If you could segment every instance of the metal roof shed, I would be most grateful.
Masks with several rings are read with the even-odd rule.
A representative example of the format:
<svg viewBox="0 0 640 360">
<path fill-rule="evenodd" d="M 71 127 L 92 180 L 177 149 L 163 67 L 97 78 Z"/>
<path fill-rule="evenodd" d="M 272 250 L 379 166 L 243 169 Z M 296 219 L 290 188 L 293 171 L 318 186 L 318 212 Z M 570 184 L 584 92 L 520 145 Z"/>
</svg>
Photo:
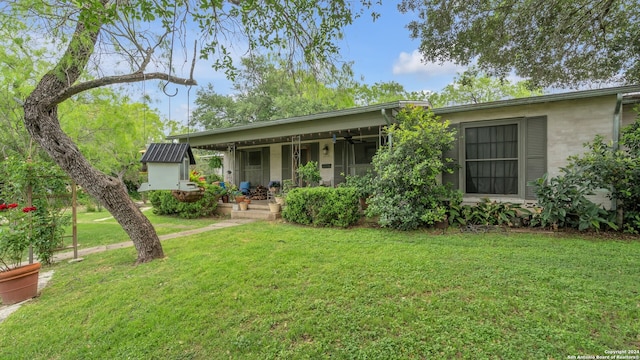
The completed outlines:
<svg viewBox="0 0 640 360">
<path fill-rule="evenodd" d="M 142 157 L 141 162 L 147 164 L 148 168 L 148 182 L 141 185 L 138 191 L 163 190 L 200 191 L 196 183 L 191 182 L 189 176 L 189 166 L 195 164 L 195 160 L 190 145 L 185 143 L 155 143 L 150 145 Z"/>
</svg>

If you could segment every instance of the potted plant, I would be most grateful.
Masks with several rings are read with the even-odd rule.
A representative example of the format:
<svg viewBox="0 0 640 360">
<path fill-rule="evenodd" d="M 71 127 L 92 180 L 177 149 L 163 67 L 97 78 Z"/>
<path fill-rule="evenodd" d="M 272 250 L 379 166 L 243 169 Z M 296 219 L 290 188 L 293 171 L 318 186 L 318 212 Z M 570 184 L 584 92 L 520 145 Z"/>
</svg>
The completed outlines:
<svg viewBox="0 0 640 360">
<path fill-rule="evenodd" d="M 278 200 L 273 200 L 268 203 L 270 211 L 270 212 L 275 213 L 279 213 L 281 209 L 281 204 L 276 201 Z"/>
<path fill-rule="evenodd" d="M 41 265 L 38 261 L 32 264 L 22 265 L 23 260 L 29 247 L 34 245 L 32 237 L 32 213 L 36 210 L 35 206 L 20 208 L 17 203 L 6 204 L 2 203 L 0 207 L 0 296 L 4 305 L 17 303 L 36 296 L 39 272 Z"/>
<path fill-rule="evenodd" d="M 281 185 L 280 181 L 274 180 L 272 181 L 270 181 L 268 185 L 269 189 L 270 192 L 274 194 L 278 193 L 280 191 Z"/>
</svg>

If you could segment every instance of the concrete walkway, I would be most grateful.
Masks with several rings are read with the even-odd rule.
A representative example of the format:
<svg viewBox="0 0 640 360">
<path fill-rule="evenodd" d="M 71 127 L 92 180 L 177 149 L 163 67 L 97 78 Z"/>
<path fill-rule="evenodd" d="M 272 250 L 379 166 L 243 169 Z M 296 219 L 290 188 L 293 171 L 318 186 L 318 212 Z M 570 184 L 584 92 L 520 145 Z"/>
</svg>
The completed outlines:
<svg viewBox="0 0 640 360">
<path fill-rule="evenodd" d="M 202 233 L 210 231 L 244 224 L 256 221 L 252 219 L 228 219 L 205 227 L 159 236 L 161 241 Z M 133 243 L 130 241 L 120 243 L 83 249 L 78 249 L 78 256 L 81 257 L 87 255 L 115 249 L 133 247 Z M 0 305 L 0 323 L 2 323 L 9 315 L 18 310 L 21 305 L 30 301 L 30 299 L 19 303 L 11 305 Z M 40 272 L 38 282 L 38 295 L 53 276 L 54 270 L 44 272 Z M 73 252 L 65 252 L 54 255 L 54 262 L 56 262 L 73 259 Z"/>
</svg>

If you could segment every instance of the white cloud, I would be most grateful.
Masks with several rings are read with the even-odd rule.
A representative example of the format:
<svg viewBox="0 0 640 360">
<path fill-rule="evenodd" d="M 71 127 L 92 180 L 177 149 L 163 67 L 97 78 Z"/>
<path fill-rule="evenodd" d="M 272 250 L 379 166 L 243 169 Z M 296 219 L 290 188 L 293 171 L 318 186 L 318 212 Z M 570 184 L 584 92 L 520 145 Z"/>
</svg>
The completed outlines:
<svg viewBox="0 0 640 360">
<path fill-rule="evenodd" d="M 414 74 L 418 73 L 430 76 L 455 75 L 458 72 L 462 72 L 467 68 L 464 66 L 458 65 L 451 62 L 435 63 L 431 62 L 427 63 L 423 62 L 422 56 L 418 50 L 414 50 L 411 54 L 404 52 L 400 53 L 393 66 L 393 75 Z"/>
</svg>

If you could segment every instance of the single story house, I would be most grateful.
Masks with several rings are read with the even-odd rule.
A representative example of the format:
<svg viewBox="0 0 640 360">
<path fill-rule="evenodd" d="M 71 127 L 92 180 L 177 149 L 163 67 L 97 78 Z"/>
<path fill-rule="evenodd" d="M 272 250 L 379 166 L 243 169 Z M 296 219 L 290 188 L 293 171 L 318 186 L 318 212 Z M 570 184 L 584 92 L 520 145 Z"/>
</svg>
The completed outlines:
<svg viewBox="0 0 640 360">
<path fill-rule="evenodd" d="M 458 139 L 454 150 L 445 155 L 456 160 L 461 168 L 454 174 L 444 174 L 442 181 L 452 183 L 464 193 L 465 201 L 473 202 L 485 197 L 509 202 L 523 202 L 536 199 L 527 182 L 538 178 L 547 172 L 551 176 L 558 175 L 567 162 L 567 156 L 581 154 L 586 150 L 583 144 L 592 140 L 597 133 L 617 143 L 621 127 L 633 122 L 638 114 L 633 109 L 639 101 L 640 85 L 634 85 L 554 94 L 476 104 L 437 108 L 432 111 L 457 129 Z M 361 174 L 371 167 L 371 160 L 377 148 L 389 141 L 384 128 L 396 121 L 396 114 L 407 105 L 427 107 L 429 103 L 418 101 L 397 101 L 393 102 L 257 123 L 229 128 L 217 129 L 168 137 L 175 142 L 188 142 L 194 148 L 217 150 L 225 153 L 225 180 L 237 184 L 248 180 L 252 187 L 263 185 L 275 180 L 296 179 L 295 168 L 310 161 L 318 162 L 324 185 L 333 186 L 344 181 L 344 174 Z"/>
</svg>

